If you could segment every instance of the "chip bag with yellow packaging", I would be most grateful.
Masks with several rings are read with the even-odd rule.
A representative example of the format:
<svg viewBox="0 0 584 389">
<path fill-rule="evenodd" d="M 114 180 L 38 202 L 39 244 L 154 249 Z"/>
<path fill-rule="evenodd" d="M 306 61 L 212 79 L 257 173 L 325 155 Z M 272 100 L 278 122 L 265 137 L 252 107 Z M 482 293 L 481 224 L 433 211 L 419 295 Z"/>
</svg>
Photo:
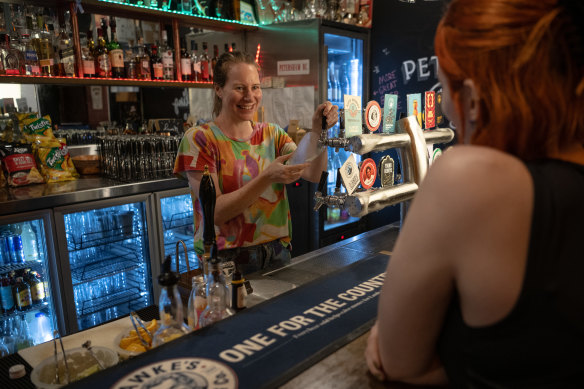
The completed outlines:
<svg viewBox="0 0 584 389">
<path fill-rule="evenodd" d="M 46 143 L 38 141 L 35 144 L 34 152 L 39 165 L 41 172 L 47 183 L 75 180 L 79 177 L 68 151 L 67 144 L 58 142 L 56 139 L 50 142 Z"/>
<path fill-rule="evenodd" d="M 51 120 L 49 115 L 42 117 L 29 117 L 22 120 L 22 133 L 25 143 L 31 143 L 40 142 L 43 144 L 51 142 L 56 140 L 52 130 Z"/>
</svg>

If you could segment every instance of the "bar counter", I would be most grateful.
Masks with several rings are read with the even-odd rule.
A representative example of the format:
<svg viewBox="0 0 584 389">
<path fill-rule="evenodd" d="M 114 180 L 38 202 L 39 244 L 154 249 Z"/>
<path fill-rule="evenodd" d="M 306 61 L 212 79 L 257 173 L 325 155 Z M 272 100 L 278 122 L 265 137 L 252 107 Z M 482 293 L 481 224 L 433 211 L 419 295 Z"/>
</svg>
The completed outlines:
<svg viewBox="0 0 584 389">
<path fill-rule="evenodd" d="M 0 188 L 0 216 L 56 207 L 81 203 L 110 198 L 114 198 L 187 187 L 187 181 L 174 178 L 170 178 L 136 182 L 127 183 L 99 176 L 83 176 L 78 180 L 45 184 L 30 185 L 16 188 L 4 187 Z"/>
<path fill-rule="evenodd" d="M 305 387 L 325 388 L 384 387 L 368 374 L 363 357 L 367 333 L 375 319 L 378 295 L 383 281 L 385 268 L 399 231 L 397 225 L 388 225 L 292 259 L 291 264 L 271 272 L 249 275 L 254 292 L 248 301 L 248 308 L 232 317 L 197 331 L 74 383 L 69 386 L 87 389 L 92 388 L 118 387 L 123 378 L 147 366 L 181 358 L 188 360 L 199 359 L 232 374 L 234 387 L 244 388 Z M 92 329 L 64 337 L 65 348 L 79 347 L 88 339 L 92 341 L 92 345 L 113 348 L 113 338 L 131 323 L 126 317 Z M 49 342 L 21 351 L 19 355 L 32 367 L 53 354 L 53 343 Z M 237 346 L 263 343 L 266 350 L 251 350 Z M 291 331 L 290 318 L 304 327 L 300 330 Z M 0 386 L 11 385 L 4 370 L 0 382 Z M 409 387 L 393 383 L 391 387 Z"/>
</svg>

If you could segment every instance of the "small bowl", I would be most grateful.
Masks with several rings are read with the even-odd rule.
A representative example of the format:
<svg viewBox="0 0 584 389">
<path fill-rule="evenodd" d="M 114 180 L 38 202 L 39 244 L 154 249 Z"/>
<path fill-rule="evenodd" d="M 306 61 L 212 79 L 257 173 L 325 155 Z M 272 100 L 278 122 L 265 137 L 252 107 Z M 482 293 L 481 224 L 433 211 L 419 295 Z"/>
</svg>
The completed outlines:
<svg viewBox="0 0 584 389">
<path fill-rule="evenodd" d="M 66 375 L 63 362 L 63 354 L 58 352 L 57 356 L 60 375 L 60 379 L 64 381 L 61 384 L 55 383 L 55 357 L 51 356 L 45 359 L 34 368 L 31 373 L 31 381 L 38 389 L 56 389 L 65 385 Z M 99 371 L 97 363 L 85 348 L 75 348 L 66 351 L 67 361 L 69 367 L 71 382 L 73 382 Z M 107 347 L 95 346 L 91 348 L 96 357 L 106 368 L 113 366 L 118 363 L 119 359 L 117 353 Z"/>
<path fill-rule="evenodd" d="M 128 327 L 119 333 L 114 339 L 114 349 L 118 354 L 122 360 L 124 360 L 138 355 L 143 353 L 143 351 L 132 351 L 124 349 L 120 346 L 121 340 L 125 337 L 129 336 L 131 331 L 135 329 L 132 327 Z M 160 326 L 158 323 L 155 330 L 151 332 L 153 336 L 156 331 Z M 149 323 L 144 323 L 148 326 L 152 322 L 147 322 Z"/>
<path fill-rule="evenodd" d="M 83 175 L 89 175 L 98 174 L 101 172 L 100 163 L 100 155 L 80 155 L 78 156 L 72 157 L 74 165 L 79 173 Z"/>
</svg>

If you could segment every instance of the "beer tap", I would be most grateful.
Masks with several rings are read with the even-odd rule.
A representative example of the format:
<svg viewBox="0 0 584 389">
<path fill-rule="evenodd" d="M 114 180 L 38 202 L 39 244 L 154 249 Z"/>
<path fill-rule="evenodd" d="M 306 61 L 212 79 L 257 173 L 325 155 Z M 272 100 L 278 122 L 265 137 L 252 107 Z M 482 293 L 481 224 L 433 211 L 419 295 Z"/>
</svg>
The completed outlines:
<svg viewBox="0 0 584 389">
<path fill-rule="evenodd" d="M 336 152 L 342 148 L 348 151 L 350 146 L 349 139 L 344 138 L 344 109 L 340 109 L 340 118 L 341 122 L 340 129 L 341 132 L 338 138 L 328 138 L 328 131 L 326 128 L 326 117 L 323 116 L 323 124 L 322 129 L 321 136 L 319 140 L 319 147 L 328 146 L 334 148 Z"/>
<path fill-rule="evenodd" d="M 322 171 L 318 187 L 316 192 L 315 193 L 314 198 L 315 202 L 314 211 L 317 211 L 324 203 L 325 205 L 325 200 L 327 196 L 326 191 L 326 186 L 328 175 L 328 171 Z"/>
<path fill-rule="evenodd" d="M 208 264 L 211 257 L 211 249 L 216 244 L 216 240 L 214 224 L 214 215 L 216 199 L 216 193 L 212 177 L 211 176 L 207 165 L 205 165 L 203 176 L 201 180 L 199 191 L 199 199 L 203 213 L 204 221 L 203 239 L 204 251 L 202 263 L 203 267 L 203 273 L 206 277 L 208 274 Z"/>
</svg>

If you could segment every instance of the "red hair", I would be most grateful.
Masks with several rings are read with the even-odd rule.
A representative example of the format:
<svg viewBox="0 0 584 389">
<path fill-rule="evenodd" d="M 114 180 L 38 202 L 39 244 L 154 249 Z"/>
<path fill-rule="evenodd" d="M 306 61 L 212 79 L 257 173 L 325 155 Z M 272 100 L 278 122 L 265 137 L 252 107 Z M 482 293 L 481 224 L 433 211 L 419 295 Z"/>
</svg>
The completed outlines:
<svg viewBox="0 0 584 389">
<path fill-rule="evenodd" d="M 547 156 L 575 143 L 584 143 L 584 88 L 583 71 L 578 55 L 572 47 L 581 47 L 584 43 L 584 37 L 579 35 L 575 21 L 568 12 L 559 6 L 557 0 L 452 0 L 437 29 L 435 40 L 435 49 L 442 71 L 449 78 L 453 102 L 464 124 L 461 95 L 463 79 L 472 79 L 478 90 L 480 109 L 475 131 L 471 137 L 471 144 L 490 146 L 507 152 L 526 160 Z M 462 133 L 459 139 L 464 139 L 464 127 Z"/>
</svg>

